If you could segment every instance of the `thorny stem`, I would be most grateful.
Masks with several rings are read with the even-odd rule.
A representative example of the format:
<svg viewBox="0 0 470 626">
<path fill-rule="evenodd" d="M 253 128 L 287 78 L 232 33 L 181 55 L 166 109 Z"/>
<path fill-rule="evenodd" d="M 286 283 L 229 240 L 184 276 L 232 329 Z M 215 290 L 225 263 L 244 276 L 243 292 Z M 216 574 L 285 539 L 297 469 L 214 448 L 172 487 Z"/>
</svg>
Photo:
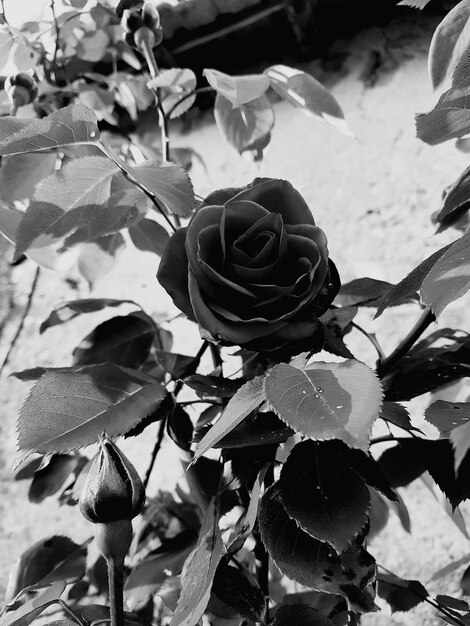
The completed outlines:
<svg viewBox="0 0 470 626">
<path fill-rule="evenodd" d="M 107 560 L 108 574 L 109 594 L 111 626 L 124 626 L 123 593 L 123 563 L 119 563 L 114 559 L 111 558 Z"/>
<path fill-rule="evenodd" d="M 172 229 L 173 231 L 177 229 L 162 209 L 160 203 L 154 193 L 132 173 L 132 171 L 125 162 L 120 159 L 107 145 L 100 141 L 98 141 L 96 145 L 101 149 L 103 153 L 117 165 L 127 179 L 144 192 L 150 199 Z"/>
<path fill-rule="evenodd" d="M 416 323 L 406 336 L 402 340 L 394 351 L 387 357 L 380 362 L 377 367 L 377 373 L 380 378 L 383 378 L 394 366 L 406 354 L 432 322 L 436 319 L 429 307 L 425 309 Z"/>
<path fill-rule="evenodd" d="M 0 376 L 8 363 L 12 352 L 21 334 L 32 305 L 34 296 L 36 291 L 40 275 L 40 267 L 38 266 L 35 271 L 34 277 L 31 286 L 28 296 L 27 302 L 17 329 L 14 336 L 11 341 L 6 354 L 0 367 Z"/>
</svg>

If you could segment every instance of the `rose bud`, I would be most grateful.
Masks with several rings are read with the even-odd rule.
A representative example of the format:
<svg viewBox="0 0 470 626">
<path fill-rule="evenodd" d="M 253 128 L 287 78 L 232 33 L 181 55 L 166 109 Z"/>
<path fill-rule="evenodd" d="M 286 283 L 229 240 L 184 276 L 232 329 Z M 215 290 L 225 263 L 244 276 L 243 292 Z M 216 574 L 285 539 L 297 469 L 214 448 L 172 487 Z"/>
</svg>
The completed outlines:
<svg viewBox="0 0 470 626">
<path fill-rule="evenodd" d="M 143 24 L 154 31 L 160 27 L 160 16 L 157 9 L 149 2 L 145 2 L 143 6 L 142 12 L 142 16 Z"/>
<path fill-rule="evenodd" d="M 123 520 L 130 520 L 140 513 L 145 502 L 145 488 L 133 465 L 114 443 L 104 437 L 100 442 L 100 449 L 91 466 L 79 500 L 79 506 L 82 514 L 91 522 L 101 524 Z"/>
<path fill-rule="evenodd" d="M 17 74 L 8 76 L 5 81 L 4 88 L 11 103 L 15 108 L 26 105 L 34 101 L 38 94 L 38 86 L 32 77 L 25 73 L 21 72 Z"/>
<path fill-rule="evenodd" d="M 121 25 L 126 33 L 133 33 L 143 25 L 143 21 L 141 16 L 135 10 L 133 11 L 126 9 L 123 13 L 121 20 Z"/>
</svg>

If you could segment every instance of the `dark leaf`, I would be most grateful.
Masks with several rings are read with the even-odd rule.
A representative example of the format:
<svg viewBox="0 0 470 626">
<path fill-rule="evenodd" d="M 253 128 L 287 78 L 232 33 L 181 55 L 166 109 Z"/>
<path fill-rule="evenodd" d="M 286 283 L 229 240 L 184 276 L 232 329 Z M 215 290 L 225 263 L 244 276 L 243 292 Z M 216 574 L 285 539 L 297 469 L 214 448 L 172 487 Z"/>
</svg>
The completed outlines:
<svg viewBox="0 0 470 626">
<path fill-rule="evenodd" d="M 37 470 L 39 470 L 41 465 L 43 464 L 44 458 L 42 455 L 37 455 L 31 454 L 23 461 L 17 466 L 16 465 L 12 473 L 12 477 L 15 481 L 19 480 L 23 480 L 33 478 Z"/>
<path fill-rule="evenodd" d="M 57 603 L 67 584 L 63 581 L 58 581 L 52 585 L 42 593 L 30 600 L 14 611 L 8 612 L 3 615 L 0 621 L 1 626 L 29 626 L 48 606 Z"/>
<path fill-rule="evenodd" d="M 404 439 L 397 444 L 385 450 L 379 458 L 378 463 L 382 471 L 393 488 L 406 486 L 423 474 L 427 468 L 424 460 L 418 455 L 411 454 L 409 443 Z"/>
<path fill-rule="evenodd" d="M 227 553 L 233 554 L 239 551 L 243 546 L 248 536 L 253 530 L 255 526 L 257 518 L 261 489 L 268 466 L 266 465 L 258 474 L 252 488 L 249 504 L 245 513 L 242 514 L 233 527 L 228 544 Z"/>
<path fill-rule="evenodd" d="M 470 403 L 464 402 L 451 402 L 438 400 L 426 408 L 425 413 L 425 419 L 439 430 L 441 437 L 448 438 L 453 430 L 458 427 L 468 423 L 470 420 Z"/>
<path fill-rule="evenodd" d="M 21 410 L 18 424 L 19 436 L 19 450 L 29 451 L 31 450 L 45 453 L 62 452 L 96 443 L 104 431 L 111 437 L 116 437 L 126 433 L 158 408 L 167 395 L 165 388 L 153 379 L 138 372 L 123 369 L 113 364 L 103 364 L 89 367 L 80 372 L 50 372 L 43 375 L 33 388 Z"/>
<path fill-rule="evenodd" d="M 279 482 L 283 503 L 288 515 L 296 521 L 303 530 L 316 539 L 329 544 L 339 553 L 345 550 L 354 538 L 364 527 L 368 519 L 370 504 L 370 494 L 362 478 L 350 468 L 338 452 L 337 442 L 320 442 L 305 441 L 296 445 L 291 452 L 281 471 Z"/>
<path fill-rule="evenodd" d="M 78 268 L 81 274 L 87 281 L 91 289 L 113 269 L 116 263 L 118 254 L 120 253 L 125 245 L 124 237 L 119 233 L 103 237 L 84 245 L 81 250 L 78 261 Z"/>
<path fill-rule="evenodd" d="M 169 235 L 165 228 L 155 221 L 147 218 L 144 218 L 129 227 L 129 235 L 133 243 L 139 250 L 151 252 L 159 256 L 163 254 L 167 243 L 169 239 Z"/>
<path fill-rule="evenodd" d="M 255 622 L 259 621 L 265 609 L 265 597 L 256 580 L 245 568 L 241 569 L 229 566 L 225 562 L 221 562 L 216 571 L 212 587 L 212 592 L 240 616 Z"/>
<path fill-rule="evenodd" d="M 197 504 L 201 511 L 205 511 L 208 507 L 211 501 L 219 491 L 221 478 L 223 471 L 223 465 L 215 460 L 202 457 L 194 464 L 187 466 L 187 462 L 181 462 L 185 471 L 185 477 L 188 484 L 192 500 Z"/>
<path fill-rule="evenodd" d="M 47 149 L 56 148 L 67 145 L 78 143 L 96 142 L 100 138 L 95 114 L 85 106 L 74 104 L 58 110 L 39 120 L 23 119 L 12 119 L 8 117 L 0 118 L 0 155 L 17 154 Z"/>
<path fill-rule="evenodd" d="M 185 378 L 184 380 L 185 384 L 198 393 L 201 397 L 216 398 L 221 398 L 232 397 L 243 385 L 246 381 L 243 379 L 229 379 L 215 376 L 195 374 Z"/>
<path fill-rule="evenodd" d="M 470 110 L 462 108 L 452 107 L 438 107 L 426 114 L 418 114 L 415 119 L 416 125 L 417 137 L 427 144 L 434 146 L 451 139 L 459 138 L 470 132 Z"/>
<path fill-rule="evenodd" d="M 383 313 L 386 308 L 396 305 L 406 299 L 413 298 L 418 290 L 420 290 L 422 283 L 437 262 L 445 253 L 450 248 L 452 244 L 448 244 L 439 250 L 435 252 L 426 259 L 388 292 L 384 297 L 382 301 L 379 305 L 376 313 L 375 318 L 379 317 Z"/>
<path fill-rule="evenodd" d="M 417 606 L 427 598 L 428 593 L 422 584 L 416 580 L 406 580 L 390 574 L 380 573 L 377 577 L 378 583 L 377 594 L 389 603 L 392 613 L 403 611 L 407 611 Z"/>
<path fill-rule="evenodd" d="M 174 409 L 169 415 L 167 423 L 167 430 L 170 437 L 181 450 L 190 451 L 193 434 L 193 425 L 187 412 L 178 404 L 177 404 Z"/>
<path fill-rule="evenodd" d="M 224 553 L 224 547 L 219 528 L 219 517 L 218 508 L 211 501 L 206 513 L 196 546 L 186 561 L 181 580 L 182 591 L 175 611 L 171 621 L 171 626 L 196 626 L 206 609 L 209 599 L 213 581 L 217 568 Z"/>
<path fill-rule="evenodd" d="M 382 401 L 382 392 L 380 383 L 375 373 L 364 364 L 354 360 L 349 360 L 341 363 L 331 363 L 315 362 L 302 370 L 285 364 L 278 365 L 268 371 L 265 384 L 267 400 L 281 419 L 297 432 L 314 440 L 341 439 L 350 446 L 367 450 L 372 424 L 378 416 Z"/>
<path fill-rule="evenodd" d="M 322 324 L 322 328 L 324 335 L 324 344 L 323 349 L 331 353 L 346 359 L 353 359 L 354 356 L 344 342 L 343 338 L 352 328 L 351 322 L 352 322 L 359 308 L 351 306 L 352 307 L 330 308 L 318 319 Z"/>
<path fill-rule="evenodd" d="M 436 601 L 447 608 L 459 611 L 466 611 L 470 610 L 469 604 L 464 600 L 458 598 L 450 597 L 452 596 L 438 594 L 436 597 Z"/>
<path fill-rule="evenodd" d="M 356 279 L 342 285 L 338 294 L 335 300 L 335 304 L 342 306 L 354 306 L 377 307 L 382 297 L 390 291 L 394 287 L 391 283 L 366 277 L 364 278 Z M 412 299 L 417 299 L 416 293 L 413 297 L 404 297 L 403 303 L 409 302 Z M 399 300 L 395 305 L 402 304 Z"/>
<path fill-rule="evenodd" d="M 333 126 L 348 137 L 353 136 L 344 119 L 344 114 L 340 106 L 332 94 L 312 76 L 299 69 L 283 65 L 276 65 L 268 68 L 265 72 L 269 78 L 271 86 L 280 96 L 309 117 L 316 117 Z"/>
<path fill-rule="evenodd" d="M 126 603 L 132 611 L 138 610 L 143 607 L 146 603 L 158 590 L 169 574 L 176 575 L 180 573 L 184 563 L 189 554 L 194 547 L 197 538 L 194 532 L 185 531 L 165 542 L 156 550 L 147 556 L 133 568 L 126 580 L 124 592 Z"/>
<path fill-rule="evenodd" d="M 73 351 L 73 366 L 91 365 L 106 362 L 110 362 L 124 367 L 137 368 L 144 363 L 149 355 L 155 333 L 155 325 L 151 319 L 140 311 L 124 316 L 114 317 L 102 323 L 83 339 Z"/>
<path fill-rule="evenodd" d="M 370 489 L 371 502 L 371 506 L 369 514 L 369 519 L 370 527 L 368 535 L 368 540 L 374 539 L 387 525 L 389 517 L 389 506 L 385 499 L 381 496 L 379 492 L 374 489 Z"/>
<path fill-rule="evenodd" d="M 240 424 L 216 443 L 214 448 L 242 448 L 248 446 L 256 446 L 277 443 L 284 443 L 288 438 L 294 434 L 293 430 L 285 425 L 272 411 L 267 412 L 260 412 L 252 419 L 246 419 Z"/>
<path fill-rule="evenodd" d="M 380 414 L 380 418 L 404 430 L 409 431 L 418 430 L 412 426 L 409 413 L 407 409 L 401 405 L 397 403 L 389 401 L 385 401 L 382 406 L 382 409 Z"/>
<path fill-rule="evenodd" d="M 341 595 L 349 601 L 351 610 L 365 613 L 374 609 L 373 597 L 367 587 L 375 576 L 375 560 L 362 546 L 354 544 L 338 556 L 330 546 L 314 539 L 298 527 L 295 521 L 290 519 L 282 504 L 279 487 L 276 483 L 265 492 L 261 500 L 259 516 L 259 524 L 263 542 L 275 564 L 283 574 L 301 584 L 319 591 Z"/>
<path fill-rule="evenodd" d="M 196 369 L 198 363 L 194 357 L 161 350 L 157 350 L 155 354 L 158 363 L 166 373 L 170 374 L 172 379 L 180 379 Z"/>
<path fill-rule="evenodd" d="M 306 605 L 299 604 L 299 605 L 291 604 L 293 605 L 284 605 L 280 606 L 275 615 L 273 626 L 296 626 L 301 624 L 303 626 L 334 626 L 335 623 L 315 609 Z"/>
<path fill-rule="evenodd" d="M 463 594 L 466 595 L 470 595 L 470 566 L 468 567 L 467 567 L 462 575 L 460 582 L 460 586 Z M 468 556 L 465 561 L 465 563 L 468 559 Z"/>
<path fill-rule="evenodd" d="M 36 186 L 54 170 L 57 157 L 56 151 L 46 153 L 27 153 L 19 155 L 14 155 L 2 158 L 0 170 L 0 198 L 7 203 L 29 199 L 33 196 Z"/>
<path fill-rule="evenodd" d="M 64 323 L 80 315 L 99 311 L 107 307 L 116 307 L 125 304 L 137 304 L 131 300 L 105 299 L 101 299 L 89 298 L 63 302 L 55 306 L 48 318 L 41 324 L 39 331 L 41 335 L 47 329 Z"/>
<path fill-rule="evenodd" d="M 28 497 L 29 501 L 35 503 L 40 503 L 47 497 L 53 495 L 59 491 L 76 467 L 79 461 L 79 457 L 70 455 L 53 455 L 46 467 L 37 471 L 29 488 Z"/>
<path fill-rule="evenodd" d="M 219 419 L 205 436 L 198 444 L 194 456 L 194 460 L 196 460 L 212 447 L 239 424 L 265 400 L 264 380 L 264 376 L 259 376 L 241 386 L 237 392 L 233 395 Z"/>
<path fill-rule="evenodd" d="M 407 508 L 401 496 L 397 493 L 397 501 L 389 501 L 389 506 L 393 509 L 397 516 L 403 528 L 406 532 L 411 533 L 411 521 L 409 513 Z"/>
<path fill-rule="evenodd" d="M 470 191 L 470 168 L 466 168 L 457 180 L 446 190 L 441 207 L 436 216 L 433 216 L 433 221 L 440 225 L 438 232 L 441 232 L 458 221 L 462 217 L 462 213 L 469 211 Z"/>
<path fill-rule="evenodd" d="M 224 460 L 229 461 L 233 475 L 241 485 L 246 487 L 251 490 L 254 486 L 259 477 L 259 473 L 267 466 L 274 464 L 276 455 L 278 448 L 278 444 L 268 444 L 270 445 L 251 446 L 244 448 L 224 449 Z"/>
</svg>

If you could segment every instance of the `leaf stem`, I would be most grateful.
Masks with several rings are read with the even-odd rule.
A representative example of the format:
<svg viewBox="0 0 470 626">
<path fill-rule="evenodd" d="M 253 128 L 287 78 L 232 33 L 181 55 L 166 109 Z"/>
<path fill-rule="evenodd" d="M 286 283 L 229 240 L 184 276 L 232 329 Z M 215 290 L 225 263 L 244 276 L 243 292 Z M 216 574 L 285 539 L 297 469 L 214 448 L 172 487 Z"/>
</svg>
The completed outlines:
<svg viewBox="0 0 470 626">
<path fill-rule="evenodd" d="M 58 602 L 62 609 L 66 614 L 68 614 L 71 619 L 79 624 L 79 626 L 87 626 L 87 622 L 80 617 L 66 602 L 59 598 Z"/>
<path fill-rule="evenodd" d="M 123 563 L 117 562 L 114 558 L 109 558 L 107 561 L 108 572 L 109 594 L 110 610 L 111 626 L 124 626 L 123 593 Z"/>
<path fill-rule="evenodd" d="M 166 423 L 166 418 L 163 418 L 160 423 L 159 429 L 157 437 L 152 453 L 149 465 L 147 469 L 145 477 L 143 483 L 146 490 L 150 480 L 151 474 L 153 469 L 164 438 Z"/>
<path fill-rule="evenodd" d="M 417 322 L 409 332 L 402 340 L 391 354 L 380 362 L 377 367 L 377 373 L 380 378 L 383 378 L 395 365 L 406 354 L 432 322 L 436 319 L 430 308 L 428 306 L 423 312 Z"/>
<path fill-rule="evenodd" d="M 351 326 L 363 334 L 370 342 L 376 350 L 380 360 L 384 360 L 386 357 L 384 352 L 377 339 L 375 335 L 369 333 L 355 322 L 351 322 Z"/>
<path fill-rule="evenodd" d="M 134 175 L 132 171 L 123 160 L 118 157 L 108 146 L 101 141 L 99 141 L 94 145 L 97 145 L 105 155 L 117 165 L 127 179 L 141 190 L 149 198 L 174 232 L 176 230 L 175 226 L 167 216 L 155 194 L 143 183 Z"/>
<path fill-rule="evenodd" d="M 202 88 L 195 89 L 187 93 L 174 103 L 172 107 L 167 111 L 165 115 L 167 119 L 171 119 L 171 116 L 178 107 L 185 101 L 189 98 L 193 96 L 205 93 L 216 92 L 211 86 L 201 87 Z"/>
</svg>

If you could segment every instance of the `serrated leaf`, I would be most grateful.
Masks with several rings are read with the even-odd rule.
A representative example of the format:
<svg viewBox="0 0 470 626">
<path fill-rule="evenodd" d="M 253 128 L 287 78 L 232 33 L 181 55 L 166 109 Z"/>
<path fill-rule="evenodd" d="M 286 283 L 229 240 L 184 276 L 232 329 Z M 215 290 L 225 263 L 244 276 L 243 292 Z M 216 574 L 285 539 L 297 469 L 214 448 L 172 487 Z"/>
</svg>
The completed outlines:
<svg viewBox="0 0 470 626">
<path fill-rule="evenodd" d="M 35 503 L 41 503 L 45 498 L 57 493 L 64 484 L 76 467 L 79 461 L 79 457 L 70 455 L 53 455 L 47 465 L 43 468 L 38 470 L 35 474 L 28 491 L 28 501 Z"/>
<path fill-rule="evenodd" d="M 447 189 L 440 209 L 436 216 L 433 216 L 433 222 L 440 225 L 438 231 L 441 232 L 453 224 L 461 218 L 463 213 L 469 210 L 470 192 L 470 167 L 465 169 L 456 181 Z"/>
<path fill-rule="evenodd" d="M 281 419 L 297 432 L 314 440 L 341 439 L 350 446 L 367 451 L 372 424 L 378 416 L 382 402 L 382 392 L 380 383 L 374 372 L 364 364 L 353 360 L 348 360 L 341 363 L 330 363 L 316 362 L 302 370 L 285 364 L 277 365 L 268 372 L 265 384 L 267 400 Z"/>
<path fill-rule="evenodd" d="M 0 170 L 0 196 L 3 201 L 7 202 L 11 202 L 29 199 L 34 193 L 36 186 L 47 176 L 53 171 L 57 158 L 55 151 L 49 153 L 32 153 L 13 155 L 2 158 Z"/>
<path fill-rule="evenodd" d="M 440 107 L 433 110 L 428 113 L 415 115 L 417 137 L 429 145 L 437 145 L 445 141 L 462 137 L 470 132 L 470 110 L 456 107 Z"/>
<path fill-rule="evenodd" d="M 193 105 L 197 95 L 192 93 L 197 87 L 197 80 L 196 76 L 192 70 L 187 68 L 172 68 L 170 69 L 161 71 L 159 75 L 151 80 L 148 85 L 154 88 L 163 88 L 162 106 L 165 113 L 167 114 L 173 109 L 170 118 L 171 120 L 183 114 Z M 184 97 L 183 101 L 177 106 L 174 106 Z"/>
<path fill-rule="evenodd" d="M 457 427 L 464 425 L 470 421 L 470 403 L 466 402 L 451 402 L 438 400 L 425 409 L 425 419 L 439 430 L 440 436 L 444 438 L 448 438 L 451 432 Z"/>
<path fill-rule="evenodd" d="M 361 613 L 373 610 L 374 606 L 373 597 L 367 587 L 375 576 L 375 560 L 362 546 L 354 544 L 341 554 L 337 555 L 330 546 L 315 539 L 300 529 L 294 520 L 290 519 L 283 505 L 278 484 L 274 483 L 265 493 L 261 499 L 258 521 L 263 542 L 272 559 L 280 571 L 293 580 L 312 589 L 342 596 L 348 600 L 351 609 Z"/>
<path fill-rule="evenodd" d="M 401 405 L 397 403 L 389 401 L 384 401 L 381 412 L 379 417 L 384 420 L 393 424 L 407 431 L 417 430 L 412 426 L 409 413 L 407 409 Z"/>
<path fill-rule="evenodd" d="M 354 538 L 364 527 L 368 519 L 368 514 L 371 502 L 370 495 L 364 481 L 338 453 L 337 442 L 322 442 L 304 441 L 295 446 L 284 464 L 278 481 L 284 506 L 289 516 L 297 522 L 302 529 L 317 540 L 328 543 L 339 553 L 345 550 Z"/>
<path fill-rule="evenodd" d="M 79 372 L 51 372 L 44 374 L 31 391 L 20 412 L 18 427 L 19 436 L 18 447 L 20 451 L 36 451 L 44 453 L 64 452 L 96 443 L 103 432 L 112 438 L 125 434 L 158 408 L 167 395 L 166 389 L 158 382 L 138 372 L 123 369 L 113 364 L 104 364 L 89 367 Z"/>
<path fill-rule="evenodd" d="M 374 307 L 378 306 L 382 297 L 395 286 L 385 281 L 364 277 L 365 278 L 356 279 L 342 285 L 338 294 L 335 299 L 335 304 L 345 307 L 357 306 Z M 413 297 L 405 297 L 402 302 L 408 302 Z M 397 305 L 403 303 L 397 301 Z"/>
<path fill-rule="evenodd" d="M 144 363 L 148 356 L 155 336 L 156 328 L 152 320 L 139 312 L 124 316 L 120 316 L 109 319 L 97 326 L 91 333 L 87 335 L 73 351 L 73 366 L 83 366 L 106 362 L 114 363 L 121 366 L 131 368 L 137 368 Z"/>
<path fill-rule="evenodd" d="M 219 528 L 219 511 L 212 501 L 207 509 L 196 546 L 186 561 L 181 578 L 182 591 L 176 608 L 169 626 L 196 626 L 207 607 L 216 570 L 225 551 Z"/>
<path fill-rule="evenodd" d="M 433 87 L 436 89 L 444 80 L 448 74 L 452 71 L 470 44 L 470 0 L 462 0 L 448 13 L 440 23 L 434 33 L 430 46 L 428 61 L 429 71 Z"/>
<path fill-rule="evenodd" d="M 85 575 L 85 568 L 86 546 L 81 546 L 73 541 L 67 536 L 55 535 L 40 540 L 23 552 L 14 567 L 10 574 L 6 596 L 6 602 L 10 603 L 25 589 L 45 587 L 60 579 L 65 582 L 66 576 L 61 579 L 56 577 L 58 567 L 69 557 L 73 556 L 79 567 L 74 569 L 74 578 Z"/>
<path fill-rule="evenodd" d="M 156 221 L 144 218 L 129 227 L 129 235 L 134 245 L 140 250 L 154 253 L 161 257 L 169 240 L 169 235 L 165 228 Z"/>
<path fill-rule="evenodd" d="M 380 316 L 386 308 L 393 306 L 401 302 L 406 298 L 414 297 L 416 293 L 421 287 L 424 280 L 434 266 L 439 260 L 450 248 L 453 244 L 448 244 L 431 255 L 413 270 L 401 281 L 396 285 L 384 296 L 382 301 L 379 305 L 376 313 L 374 319 Z"/>
<path fill-rule="evenodd" d="M 424 303 L 429 306 L 437 318 L 447 305 L 465 295 L 470 288 L 470 234 L 466 233 L 451 245 L 438 260 L 424 279 L 421 288 L 421 298 Z"/>
<path fill-rule="evenodd" d="M 102 237 L 92 242 L 83 245 L 78 260 L 78 268 L 81 274 L 87 281 L 91 289 L 109 273 L 115 266 L 119 254 L 125 246 L 125 240 L 120 232 L 115 234 Z"/>
<path fill-rule="evenodd" d="M 237 76 L 232 76 L 214 69 L 205 69 L 203 74 L 207 81 L 217 92 L 234 105 L 243 105 L 259 98 L 266 92 L 270 85 L 269 78 L 263 74 L 257 74 Z"/>
<path fill-rule="evenodd" d="M 333 126 L 347 136 L 354 137 L 344 119 L 344 114 L 340 106 L 332 94 L 320 83 L 310 75 L 298 69 L 283 65 L 276 65 L 268 68 L 265 72 L 269 78 L 271 86 L 282 98 L 306 115 L 320 119 Z"/>
<path fill-rule="evenodd" d="M 415 607 L 425 600 L 428 596 L 428 592 L 418 580 L 407 580 L 391 574 L 380 573 L 377 577 L 378 582 L 377 593 L 381 597 L 390 605 L 392 613 L 407 611 Z"/>
<path fill-rule="evenodd" d="M 48 329 L 69 321 L 81 315 L 96 312 L 108 307 L 116 307 L 125 304 L 132 304 L 138 306 L 133 300 L 124 300 L 101 298 L 103 299 L 90 298 L 85 299 L 79 299 L 71 301 L 62 302 L 54 307 L 54 309 L 45 321 L 40 324 L 40 335 Z"/>
<path fill-rule="evenodd" d="M 253 575 L 244 568 L 235 568 L 222 561 L 218 567 L 213 582 L 211 591 L 224 603 L 233 610 L 235 614 L 253 622 L 258 622 L 265 610 L 265 596 Z"/>
<path fill-rule="evenodd" d="M 214 103 L 214 115 L 217 126 L 224 139 L 241 154 L 247 151 L 262 149 L 269 143 L 271 131 L 274 125 L 274 111 L 267 97 L 263 95 L 245 104 L 235 106 L 232 102 L 219 93 Z"/>
<path fill-rule="evenodd" d="M 185 531 L 175 537 L 163 542 L 161 546 L 148 555 L 133 568 L 125 582 L 124 595 L 127 604 L 132 611 L 140 610 L 158 590 L 168 576 L 169 571 L 173 576 L 180 573 L 186 559 L 193 548 L 197 538 L 194 532 Z"/>
<path fill-rule="evenodd" d="M 179 166 L 174 164 L 166 164 L 150 160 L 133 167 L 130 171 L 135 176 L 157 197 L 167 211 L 174 213 L 182 217 L 187 217 L 190 213 L 194 206 L 194 192 L 191 180 L 185 170 Z"/>
<path fill-rule="evenodd" d="M 241 387 L 230 400 L 221 416 L 204 438 L 199 443 L 196 448 L 194 456 L 194 462 L 232 430 L 240 423 L 265 400 L 264 380 L 264 376 L 258 376 Z"/>
<path fill-rule="evenodd" d="M 48 606 L 57 603 L 67 584 L 63 581 L 58 581 L 43 592 L 24 604 L 17 610 L 3 614 L 0 620 L 0 626 L 29 626 Z"/>
<path fill-rule="evenodd" d="M 436 596 L 436 600 L 439 604 L 443 605 L 447 608 L 460 611 L 470 611 L 470 606 L 466 601 L 459 598 L 455 598 L 447 595 L 437 594 Z"/>
<path fill-rule="evenodd" d="M 60 147 L 77 143 L 97 142 L 99 138 L 96 116 L 92 111 L 83 105 L 73 104 L 57 111 L 39 120 L 22 120 L 11 122 L 9 117 L 0 118 L 0 156 L 30 152 Z M 11 132 L 16 124 L 17 132 Z"/>
<path fill-rule="evenodd" d="M 81 226 L 86 226 L 95 216 L 96 212 L 109 198 L 111 191 L 111 181 L 117 170 L 117 166 L 105 157 L 83 157 L 72 161 L 43 181 L 37 190 L 33 200 L 29 205 L 19 225 L 17 233 L 15 257 L 17 258 L 27 249 L 33 247 L 39 248 L 50 245 Z"/>
<path fill-rule="evenodd" d="M 298 624 L 302 624 L 302 626 L 334 626 L 334 622 L 324 615 L 315 609 L 309 606 L 301 604 L 291 604 L 287 605 L 281 605 L 276 612 L 273 626 L 293 626 Z"/>
</svg>

